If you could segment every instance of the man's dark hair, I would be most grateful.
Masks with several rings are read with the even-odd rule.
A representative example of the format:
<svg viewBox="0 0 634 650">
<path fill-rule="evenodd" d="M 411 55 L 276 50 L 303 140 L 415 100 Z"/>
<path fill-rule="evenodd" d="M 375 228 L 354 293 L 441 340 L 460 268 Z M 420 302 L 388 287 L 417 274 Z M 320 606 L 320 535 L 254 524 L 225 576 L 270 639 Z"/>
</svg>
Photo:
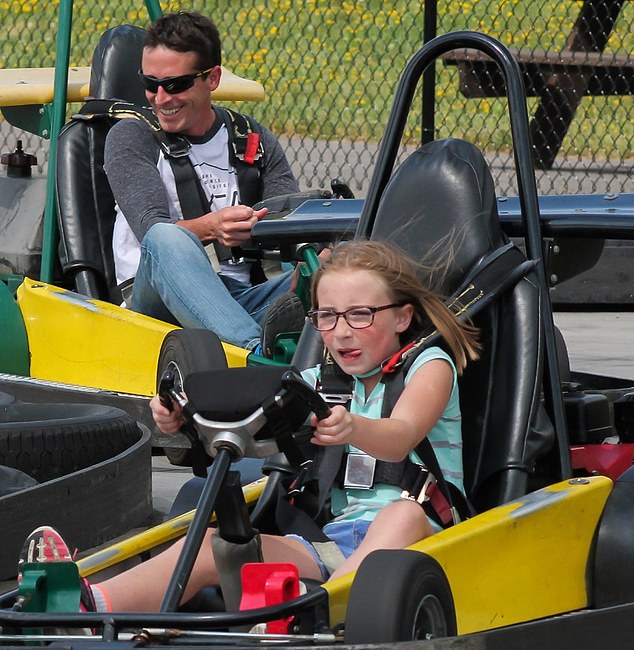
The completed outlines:
<svg viewBox="0 0 634 650">
<path fill-rule="evenodd" d="M 221 64 L 221 42 L 218 30 L 212 21 L 196 12 L 179 12 L 165 14 L 154 22 L 147 32 L 144 42 L 144 47 L 153 48 L 161 46 L 180 52 L 194 52 L 197 56 L 199 70 L 204 70 Z"/>
</svg>

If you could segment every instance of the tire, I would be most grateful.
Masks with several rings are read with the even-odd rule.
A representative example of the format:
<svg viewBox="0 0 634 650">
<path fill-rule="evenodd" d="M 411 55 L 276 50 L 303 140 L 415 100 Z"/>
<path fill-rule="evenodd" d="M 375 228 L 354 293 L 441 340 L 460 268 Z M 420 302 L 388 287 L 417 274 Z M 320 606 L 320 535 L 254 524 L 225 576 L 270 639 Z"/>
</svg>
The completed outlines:
<svg viewBox="0 0 634 650">
<path fill-rule="evenodd" d="M 164 371 L 169 367 L 175 368 L 176 388 L 182 388 L 184 378 L 190 373 L 206 370 L 227 368 L 226 356 L 219 337 L 209 330 L 201 329 L 181 329 L 170 332 L 166 337 L 161 348 L 157 369 L 157 387 Z M 172 465 L 191 467 L 193 462 L 191 449 L 164 447 L 164 453 Z"/>
<path fill-rule="evenodd" d="M 48 404 L 18 402 L 5 407 L 0 418 L 0 465 L 6 465 L 29 475 L 41 483 L 105 461 L 127 449 L 140 439 L 141 433 L 135 420 L 120 409 L 102 405 L 52 403 Z"/>
<path fill-rule="evenodd" d="M 378 550 L 367 556 L 357 571 L 349 597 L 345 625 L 345 644 L 388 643 L 454 636 L 457 630 L 453 600 L 449 583 L 440 565 L 430 556 L 415 551 L 403 550 Z"/>
</svg>

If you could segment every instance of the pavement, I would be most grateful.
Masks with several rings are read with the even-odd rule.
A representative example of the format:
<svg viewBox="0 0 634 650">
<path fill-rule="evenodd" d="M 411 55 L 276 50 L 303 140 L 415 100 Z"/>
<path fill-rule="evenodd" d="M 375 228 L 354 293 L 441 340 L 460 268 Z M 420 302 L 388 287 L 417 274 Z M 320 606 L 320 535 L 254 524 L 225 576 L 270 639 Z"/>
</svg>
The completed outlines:
<svg viewBox="0 0 634 650">
<path fill-rule="evenodd" d="M 571 367 L 573 371 L 587 372 L 634 380 L 634 312 L 577 312 L 562 311 L 554 313 L 554 321 L 562 333 L 567 346 Z"/>
</svg>

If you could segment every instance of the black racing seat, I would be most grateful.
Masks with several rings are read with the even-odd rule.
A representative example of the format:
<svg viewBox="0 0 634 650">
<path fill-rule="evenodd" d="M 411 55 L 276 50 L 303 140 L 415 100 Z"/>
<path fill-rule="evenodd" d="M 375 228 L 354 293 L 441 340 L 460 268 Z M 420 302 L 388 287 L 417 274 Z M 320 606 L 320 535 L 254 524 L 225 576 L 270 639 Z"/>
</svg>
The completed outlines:
<svg viewBox="0 0 634 650">
<path fill-rule="evenodd" d="M 102 120 L 90 122 L 73 120 L 62 129 L 57 143 L 56 176 L 57 209 L 60 234 L 60 261 L 65 276 L 79 293 L 92 297 L 119 303 L 121 299 L 117 287 L 112 250 L 112 237 L 115 215 L 115 203 L 103 167 L 104 143 L 109 126 Z M 142 105 L 147 103 L 137 73 L 140 66 L 145 30 L 135 26 L 123 25 L 109 29 L 101 36 L 92 59 L 89 93 L 91 97 L 106 99 L 118 99 Z"/>
<path fill-rule="evenodd" d="M 473 323 L 480 328 L 482 348 L 481 358 L 468 366 L 460 381 L 464 452 L 465 488 L 478 511 L 523 495 L 532 488 L 531 477 L 535 477 L 537 464 L 553 473 L 550 453 L 554 448 L 554 434 L 540 401 L 543 360 L 543 332 L 540 322 L 539 284 L 534 269 L 477 314 Z M 371 233 L 356 233 L 374 239 L 390 240 L 416 259 L 441 270 L 436 279 L 436 287 L 442 295 L 451 296 L 481 259 L 508 243 L 499 223 L 493 180 L 487 164 L 480 152 L 470 143 L 453 138 L 428 143 L 408 157 L 392 176 L 382 194 Z M 557 475 L 546 478 L 560 479 Z"/>
</svg>

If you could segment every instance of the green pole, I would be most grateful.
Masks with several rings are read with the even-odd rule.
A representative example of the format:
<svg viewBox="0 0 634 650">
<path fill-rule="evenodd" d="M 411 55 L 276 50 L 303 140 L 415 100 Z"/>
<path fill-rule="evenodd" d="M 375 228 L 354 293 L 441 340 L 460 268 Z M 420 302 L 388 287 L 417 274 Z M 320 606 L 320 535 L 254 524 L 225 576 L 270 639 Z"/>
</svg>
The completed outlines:
<svg viewBox="0 0 634 650">
<path fill-rule="evenodd" d="M 51 284 L 54 275 L 55 257 L 57 250 L 58 230 L 56 216 L 55 174 L 56 166 L 56 153 L 58 136 L 65 120 L 69 61 L 73 5 L 72 0 L 60 0 L 59 9 L 54 84 L 54 95 L 50 117 L 50 143 L 47 182 L 47 190 L 44 216 L 42 254 L 40 280 Z"/>
<path fill-rule="evenodd" d="M 158 18 L 162 16 L 162 12 L 159 0 L 145 0 L 146 5 L 150 19 L 153 22 L 157 20 Z"/>
</svg>

